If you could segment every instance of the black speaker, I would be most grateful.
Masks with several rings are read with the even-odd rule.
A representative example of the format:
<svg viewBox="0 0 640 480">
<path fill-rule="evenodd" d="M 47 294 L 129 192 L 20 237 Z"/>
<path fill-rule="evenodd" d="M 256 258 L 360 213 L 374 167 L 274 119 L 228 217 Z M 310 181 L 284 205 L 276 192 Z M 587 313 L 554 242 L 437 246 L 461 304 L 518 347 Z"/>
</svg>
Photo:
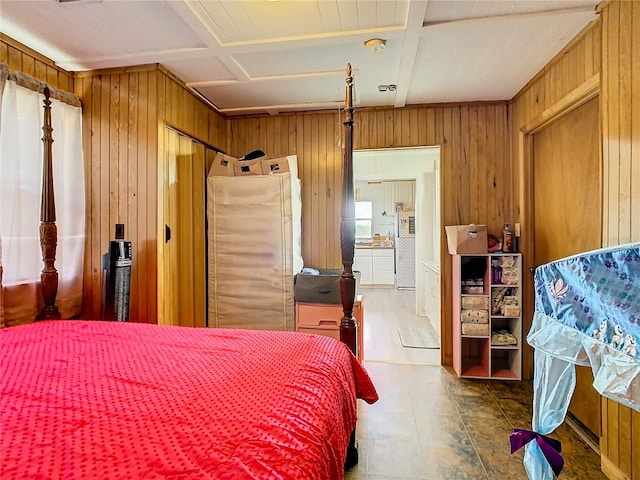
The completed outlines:
<svg viewBox="0 0 640 480">
<path fill-rule="evenodd" d="M 116 224 L 115 239 L 110 242 L 109 248 L 109 252 L 103 255 L 103 274 L 102 307 L 101 317 L 103 320 L 120 321 L 128 321 L 129 317 L 130 295 L 131 268 L 132 262 L 132 242 L 124 240 L 124 224 Z"/>
</svg>

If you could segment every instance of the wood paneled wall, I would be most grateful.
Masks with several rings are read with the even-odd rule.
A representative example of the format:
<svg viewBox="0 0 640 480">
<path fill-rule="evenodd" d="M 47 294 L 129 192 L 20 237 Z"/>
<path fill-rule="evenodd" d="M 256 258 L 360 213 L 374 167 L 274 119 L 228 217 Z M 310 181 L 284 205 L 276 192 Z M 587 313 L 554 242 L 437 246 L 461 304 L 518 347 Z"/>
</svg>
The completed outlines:
<svg viewBox="0 0 640 480">
<path fill-rule="evenodd" d="M 340 145 L 342 129 L 341 118 L 336 111 L 308 114 L 278 115 L 280 116 L 229 120 L 229 154 L 239 157 L 255 149 L 261 149 L 271 157 L 275 157 L 297 154 L 299 174 L 302 185 L 302 248 L 305 265 L 316 268 L 341 268 L 341 259 L 338 226 L 340 218 L 342 178 L 342 152 Z"/>
<path fill-rule="evenodd" d="M 616 245 L 640 240 L 640 2 L 616 1 L 606 5 L 602 12 L 602 126 L 604 174 L 605 185 L 604 196 L 603 241 L 605 245 Z"/>
<path fill-rule="evenodd" d="M 158 311 L 158 265 L 161 261 L 157 247 L 159 226 L 159 187 L 162 183 L 159 156 L 159 142 L 164 142 L 162 137 L 165 123 L 201 141 L 220 148 L 226 143 L 226 121 L 193 95 L 167 71 L 157 65 L 83 73 L 75 78 L 76 93 L 83 101 L 84 145 L 87 198 L 87 237 L 84 279 L 84 317 L 96 318 L 100 315 L 101 255 L 107 250 L 109 241 L 113 239 L 115 223 L 125 223 L 125 237 L 133 243 L 133 257 L 130 316 L 131 321 L 156 323 Z"/>
<path fill-rule="evenodd" d="M 512 186 L 510 165 L 507 108 L 506 103 L 490 104 L 446 105 L 411 107 L 400 109 L 357 109 L 355 113 L 354 149 L 366 149 L 437 145 L 441 146 L 442 225 L 475 223 L 486 224 L 491 232 L 500 233 L 504 223 L 512 221 Z M 340 268 L 339 229 L 341 197 L 342 159 L 341 147 L 342 117 L 336 112 L 321 112 L 254 118 L 234 118 L 229 120 L 229 154 L 237 156 L 259 148 L 271 156 L 297 154 L 302 188 L 303 216 L 303 257 L 306 265 L 318 268 Z M 452 287 L 450 277 L 451 257 L 447 254 L 444 228 L 441 233 L 441 264 L 443 283 L 442 311 L 443 361 L 448 365 L 452 364 L 451 312 Z"/>
<path fill-rule="evenodd" d="M 46 57 L 20 43 L 5 35 L 0 32 L 0 62 L 8 64 L 9 70 L 22 72 L 36 78 L 41 81 L 46 82 L 51 86 L 64 90 L 68 92 L 73 92 L 74 79 L 72 74 L 56 66 L 54 62 Z"/>
<path fill-rule="evenodd" d="M 640 3 L 617 0 L 603 4 L 601 19 L 588 26 L 515 97 L 510 109 L 513 169 L 520 174 L 514 175 L 516 216 L 521 220 L 526 210 L 519 181 L 522 177 L 522 153 L 518 140 L 520 130 L 578 87 L 599 75 L 600 81 L 601 129 L 603 149 L 603 247 L 640 240 L 640 148 L 635 148 L 640 141 L 640 74 L 637 67 L 640 63 L 640 36 L 636 33 L 640 28 Z M 600 444 L 603 470 L 610 478 L 640 480 L 640 414 L 609 400 L 602 398 L 602 436 Z M 524 358 L 527 370 L 532 368 L 531 353 L 529 348 Z"/>
<path fill-rule="evenodd" d="M 607 246 L 640 241 L 640 32 L 640 1 L 614 1 L 604 5 L 601 13 L 602 27 L 601 117 L 602 121 L 604 187 L 603 198 L 603 244 Z M 611 478 L 624 478 L 640 480 L 640 413 L 603 398 L 602 405 L 603 435 L 601 446 L 603 469 Z"/>
<path fill-rule="evenodd" d="M 520 140 L 521 130 L 540 117 L 577 88 L 600 73 L 600 34 L 601 30 L 599 21 L 594 21 L 577 36 L 532 79 L 528 83 L 514 98 L 509 108 L 511 143 L 511 157 L 513 161 L 513 170 L 515 221 L 522 223 L 524 287 L 524 331 L 529 332 L 533 311 L 533 277 L 527 273 L 529 268 L 535 266 L 533 262 L 533 252 L 526 250 L 527 239 L 533 239 L 533 232 L 526 231 L 527 211 L 524 187 L 521 183 L 531 172 L 525 172 L 524 155 Z M 533 355 L 531 347 L 525 343 L 523 362 L 523 378 L 531 378 L 533 370 Z"/>
<path fill-rule="evenodd" d="M 125 224 L 125 238 L 132 241 L 133 251 L 130 315 L 130 320 L 155 322 L 156 302 L 156 216 L 158 139 L 157 130 L 157 97 L 159 74 L 156 66 L 99 73 L 91 72 L 77 76 L 75 80 L 76 92 L 83 102 L 83 147 L 84 151 L 87 205 L 84 283 L 83 314 L 85 318 L 100 318 L 102 258 L 114 236 L 116 222 Z"/>
</svg>

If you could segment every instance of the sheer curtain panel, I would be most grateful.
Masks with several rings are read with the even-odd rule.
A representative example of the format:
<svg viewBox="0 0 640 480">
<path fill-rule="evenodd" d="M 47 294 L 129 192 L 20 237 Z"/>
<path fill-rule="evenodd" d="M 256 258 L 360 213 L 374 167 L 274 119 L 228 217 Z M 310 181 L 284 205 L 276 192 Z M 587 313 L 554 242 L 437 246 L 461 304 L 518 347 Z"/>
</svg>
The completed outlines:
<svg viewBox="0 0 640 480">
<path fill-rule="evenodd" d="M 42 186 L 43 152 L 42 132 L 44 95 L 38 91 L 20 86 L 9 76 L 0 86 L 4 86 L 1 96 L 0 121 L 0 262 L 3 271 L 0 315 L 8 325 L 33 321 L 42 306 L 42 297 L 39 291 L 40 273 L 43 267 L 39 238 L 39 217 Z M 82 302 L 82 283 L 85 233 L 85 209 L 84 168 L 81 131 L 81 108 L 52 98 L 53 156 L 54 186 L 56 201 L 58 243 L 55 264 L 60 278 L 56 303 L 63 318 L 69 318 L 80 313 Z"/>
</svg>

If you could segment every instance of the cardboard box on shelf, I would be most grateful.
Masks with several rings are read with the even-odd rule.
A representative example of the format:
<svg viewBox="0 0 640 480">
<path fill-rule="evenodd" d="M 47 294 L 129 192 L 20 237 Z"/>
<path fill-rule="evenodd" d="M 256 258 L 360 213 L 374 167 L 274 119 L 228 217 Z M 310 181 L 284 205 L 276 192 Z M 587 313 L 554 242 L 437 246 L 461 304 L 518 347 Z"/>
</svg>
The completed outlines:
<svg viewBox="0 0 640 480">
<path fill-rule="evenodd" d="M 262 175 L 263 173 L 261 159 L 252 160 L 240 161 L 236 162 L 233 167 L 234 169 L 235 176 L 258 175 Z"/>
<path fill-rule="evenodd" d="M 234 164 L 237 163 L 237 158 L 218 152 L 215 157 L 209 171 L 209 176 L 234 176 Z"/>
<path fill-rule="evenodd" d="M 452 255 L 463 254 L 486 254 L 488 249 L 487 236 L 487 229 L 486 225 L 479 225 L 472 224 L 466 225 L 445 226 L 449 253 Z"/>
</svg>

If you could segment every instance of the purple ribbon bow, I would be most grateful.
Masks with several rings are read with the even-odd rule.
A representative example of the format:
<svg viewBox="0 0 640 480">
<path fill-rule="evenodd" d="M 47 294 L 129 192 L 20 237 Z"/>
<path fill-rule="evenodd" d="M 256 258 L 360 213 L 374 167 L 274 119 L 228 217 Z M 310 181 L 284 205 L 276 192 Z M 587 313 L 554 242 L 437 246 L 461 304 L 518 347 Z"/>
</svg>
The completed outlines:
<svg viewBox="0 0 640 480">
<path fill-rule="evenodd" d="M 512 454 L 530 442 L 535 439 L 537 443 L 553 471 L 556 477 L 558 477 L 564 465 L 564 460 L 560 454 L 561 450 L 561 442 L 555 439 L 537 433 L 532 431 L 520 429 L 515 429 L 510 436 L 511 452 Z"/>
</svg>

